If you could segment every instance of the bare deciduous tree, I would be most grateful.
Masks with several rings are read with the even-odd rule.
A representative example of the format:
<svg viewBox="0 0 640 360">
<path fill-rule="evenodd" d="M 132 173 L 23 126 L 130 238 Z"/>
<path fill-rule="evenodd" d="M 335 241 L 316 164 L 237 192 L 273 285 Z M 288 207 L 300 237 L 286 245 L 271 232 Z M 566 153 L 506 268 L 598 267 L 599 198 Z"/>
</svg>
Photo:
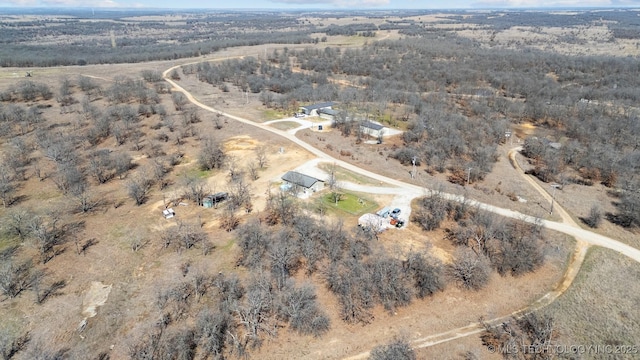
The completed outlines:
<svg viewBox="0 0 640 360">
<path fill-rule="evenodd" d="M 12 236 L 17 236 L 22 241 L 29 237 L 30 233 L 30 220 L 35 216 L 31 212 L 20 208 L 15 209 L 7 212 L 7 214 L 3 217 L 2 226 L 7 233 Z"/>
<path fill-rule="evenodd" d="M 255 180 L 259 179 L 260 175 L 258 169 L 259 171 L 257 164 L 254 162 L 249 162 L 248 167 L 249 177 L 250 175 L 251 180 L 255 181 Z"/>
<path fill-rule="evenodd" d="M 261 345 L 261 333 L 265 333 L 269 335 L 275 335 L 277 323 L 274 316 L 275 307 L 273 289 L 269 278 L 263 275 L 258 275 L 249 285 L 243 303 L 238 304 L 234 310 L 237 316 L 239 324 L 244 328 L 248 340 L 255 346 Z"/>
<path fill-rule="evenodd" d="M 30 287 L 32 278 L 31 274 L 33 265 L 32 265 L 31 261 L 18 262 L 13 259 L 2 259 L 2 264 L 0 264 L 0 289 L 4 295 L 10 298 L 14 298 L 22 292 Z"/>
<path fill-rule="evenodd" d="M 15 196 L 16 186 L 8 170 L 3 164 L 0 164 L 0 199 L 2 199 L 3 207 L 10 206 L 14 201 Z"/>
<path fill-rule="evenodd" d="M 188 99 L 187 98 L 183 93 L 179 92 L 173 92 L 171 95 L 172 100 L 176 111 L 181 111 L 185 108 L 183 107 L 188 103 Z"/>
<path fill-rule="evenodd" d="M 258 222 L 256 221 L 250 221 L 239 227 L 237 232 L 239 240 L 238 242 L 241 252 L 241 257 L 238 263 L 250 268 L 259 268 L 261 265 L 266 253 L 268 244 L 271 242 L 271 233 Z"/>
<path fill-rule="evenodd" d="M 417 297 L 422 298 L 433 295 L 435 293 L 444 289 L 446 282 L 444 276 L 444 266 L 439 259 L 416 252 L 411 252 L 408 255 L 404 265 L 414 282 L 414 286 L 417 290 Z"/>
<path fill-rule="evenodd" d="M 286 284 L 294 269 L 299 265 L 300 259 L 299 249 L 289 229 L 281 229 L 268 244 L 267 250 L 267 254 L 270 260 L 272 274 L 278 289 L 282 289 Z"/>
<path fill-rule="evenodd" d="M 205 310 L 198 315 L 196 325 L 197 330 L 196 335 L 199 339 L 200 346 L 199 348 L 205 356 L 211 356 L 214 358 L 223 358 L 227 343 L 228 331 L 232 329 L 235 325 L 232 317 L 224 310 L 217 312 L 213 312 L 209 310 Z"/>
<path fill-rule="evenodd" d="M 152 183 L 148 176 L 145 172 L 138 172 L 128 180 L 125 186 L 127 190 L 128 194 L 135 202 L 138 206 L 143 204 L 146 200 L 149 193 L 151 189 Z"/>
<path fill-rule="evenodd" d="M 484 287 L 488 282 L 491 272 L 491 265 L 485 254 L 478 254 L 466 247 L 458 247 L 455 252 L 455 259 L 450 266 L 450 271 L 452 278 L 460 284 L 464 288 L 475 290 L 478 290 Z"/>
<path fill-rule="evenodd" d="M 337 178 L 336 172 L 337 166 L 334 162 L 329 169 L 329 175 L 327 179 L 327 184 L 331 192 L 331 197 L 336 206 L 342 197 L 342 188 L 340 183 Z"/>
<path fill-rule="evenodd" d="M 203 202 L 205 196 L 207 196 L 211 191 L 207 184 L 204 180 L 194 175 L 185 175 L 182 179 L 182 185 L 184 190 L 183 195 L 186 198 L 192 201 L 199 206 L 201 206 Z"/>
<path fill-rule="evenodd" d="M 20 335 L 15 334 L 13 330 L 4 326 L 0 328 L 0 355 L 4 360 L 8 360 L 12 358 L 19 352 L 24 349 L 26 345 L 30 339 L 30 335 L 28 332 Z"/>
<path fill-rule="evenodd" d="M 329 331 L 330 323 L 328 316 L 321 310 L 317 300 L 315 289 L 312 284 L 303 284 L 302 286 L 296 287 L 293 282 L 288 282 L 287 286 L 281 291 L 277 300 L 277 307 L 279 316 L 284 320 L 289 322 L 292 329 L 302 334 L 309 334 L 317 337 Z"/>
<path fill-rule="evenodd" d="M 225 154 L 221 146 L 214 139 L 210 138 L 204 138 L 201 143 L 201 149 L 198 157 L 198 161 L 200 166 L 203 170 L 210 170 L 218 168 L 222 168 L 225 163 Z"/>
<path fill-rule="evenodd" d="M 290 192 L 279 189 L 275 194 L 269 191 L 267 195 L 267 205 L 265 210 L 267 213 L 267 222 L 272 225 L 274 225 L 280 222 L 285 225 L 291 224 L 297 212 L 297 204 L 294 196 Z"/>
<path fill-rule="evenodd" d="M 256 149 L 256 159 L 258 163 L 258 166 L 262 169 L 268 165 L 268 159 L 266 153 L 266 148 L 262 146 L 257 148 Z"/>
<path fill-rule="evenodd" d="M 430 196 L 423 198 L 420 202 L 420 208 L 413 214 L 413 221 L 417 222 L 423 229 L 429 231 L 437 229 L 446 217 L 447 213 L 447 206 L 446 201 L 437 193 L 435 193 Z"/>
</svg>

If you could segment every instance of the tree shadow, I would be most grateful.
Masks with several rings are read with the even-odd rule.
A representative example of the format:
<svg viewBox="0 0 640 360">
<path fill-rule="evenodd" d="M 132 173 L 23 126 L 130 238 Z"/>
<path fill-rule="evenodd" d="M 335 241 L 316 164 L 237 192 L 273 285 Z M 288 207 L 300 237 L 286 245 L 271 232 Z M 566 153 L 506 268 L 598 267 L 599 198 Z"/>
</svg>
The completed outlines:
<svg viewBox="0 0 640 360">
<path fill-rule="evenodd" d="M 625 228 L 631 228 L 633 224 L 633 218 L 627 215 L 621 214 L 614 214 L 610 212 L 606 212 L 608 213 L 605 213 L 605 218 L 610 222 Z"/>
</svg>

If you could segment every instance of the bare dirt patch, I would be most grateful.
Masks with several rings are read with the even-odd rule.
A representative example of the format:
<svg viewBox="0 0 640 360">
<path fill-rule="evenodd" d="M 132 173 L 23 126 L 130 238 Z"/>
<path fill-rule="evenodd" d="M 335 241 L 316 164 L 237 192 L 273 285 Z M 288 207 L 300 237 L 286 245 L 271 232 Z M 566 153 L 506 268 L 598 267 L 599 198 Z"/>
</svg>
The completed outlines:
<svg viewBox="0 0 640 360">
<path fill-rule="evenodd" d="M 95 281 L 91 283 L 91 287 L 87 291 L 83 300 L 83 309 L 82 313 L 85 317 L 85 319 L 96 316 L 98 308 L 104 305 L 107 301 L 110 291 L 111 293 L 112 285 L 106 285 L 99 282 Z"/>
</svg>

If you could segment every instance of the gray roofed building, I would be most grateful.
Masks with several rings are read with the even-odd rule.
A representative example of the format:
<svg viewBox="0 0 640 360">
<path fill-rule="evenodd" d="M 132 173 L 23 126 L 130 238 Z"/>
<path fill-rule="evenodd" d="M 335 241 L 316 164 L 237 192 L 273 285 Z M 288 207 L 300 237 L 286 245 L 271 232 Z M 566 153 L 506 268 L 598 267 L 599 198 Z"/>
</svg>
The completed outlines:
<svg viewBox="0 0 640 360">
<path fill-rule="evenodd" d="M 282 180 L 291 184 L 299 186 L 305 189 L 310 189 L 314 191 L 321 190 L 324 186 L 324 181 L 304 174 L 299 173 L 295 171 L 289 171 L 282 176 Z"/>
<path fill-rule="evenodd" d="M 360 130 L 365 134 L 378 139 L 378 143 L 381 143 L 381 140 L 384 135 L 386 128 L 382 125 L 378 123 L 367 120 L 360 124 Z"/>
<path fill-rule="evenodd" d="M 323 103 L 313 104 L 311 105 L 305 106 L 302 108 L 310 110 L 316 110 L 324 108 L 329 108 L 335 104 L 334 102 L 325 102 Z"/>
<path fill-rule="evenodd" d="M 322 109 L 318 109 L 318 113 L 330 115 L 334 116 L 338 114 L 338 111 L 330 108 L 320 108 Z"/>
<path fill-rule="evenodd" d="M 383 125 L 370 121 L 366 120 L 368 121 L 364 121 L 361 125 L 362 127 L 377 131 L 379 131 L 383 129 L 384 127 Z"/>
<path fill-rule="evenodd" d="M 318 115 L 318 111 L 321 109 L 329 109 L 336 103 L 332 102 L 323 102 L 325 103 L 311 104 L 313 105 L 304 106 L 300 107 L 300 108 L 304 114 L 309 115 Z"/>
</svg>

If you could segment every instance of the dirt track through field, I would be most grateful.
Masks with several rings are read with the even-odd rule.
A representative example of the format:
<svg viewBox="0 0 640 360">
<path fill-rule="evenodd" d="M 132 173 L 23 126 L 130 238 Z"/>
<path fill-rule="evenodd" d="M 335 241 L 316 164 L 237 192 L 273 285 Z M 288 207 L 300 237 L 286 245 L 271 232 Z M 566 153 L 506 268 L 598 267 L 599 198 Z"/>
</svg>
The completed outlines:
<svg viewBox="0 0 640 360">
<path fill-rule="evenodd" d="M 615 240 L 581 228 L 558 203 L 554 207 L 562 217 L 563 223 L 545 220 L 510 210 L 474 201 L 459 195 L 440 193 L 446 199 L 459 202 L 466 201 L 471 205 L 496 214 L 532 223 L 540 224 L 546 228 L 570 235 L 576 238 L 576 248 L 561 282 L 556 288 L 529 306 L 514 313 L 485 321 L 490 324 L 499 324 L 514 316 L 521 316 L 550 304 L 569 288 L 579 271 L 590 245 L 600 246 L 613 250 L 640 263 L 640 250 Z M 166 76 L 181 65 L 177 65 L 163 72 L 164 79 L 172 85 L 176 91 L 183 92 L 193 104 L 207 111 L 221 114 L 226 117 L 270 132 L 284 137 L 313 154 L 323 161 L 331 162 L 348 170 L 397 187 L 401 189 L 405 197 L 411 199 L 429 194 L 434 194 L 433 190 L 386 177 L 366 170 L 357 166 L 335 158 L 298 138 L 293 134 L 278 130 L 270 126 L 254 122 L 213 108 L 199 102 L 192 94 Z M 414 340 L 412 344 L 417 348 L 427 347 L 480 333 L 484 330 L 482 324 L 476 323 L 464 327 Z M 509 157 L 516 171 L 520 176 L 524 176 L 531 185 L 546 198 L 551 201 L 550 195 L 524 173 L 513 156 L 514 149 L 510 152 Z M 369 356 L 369 352 L 363 352 L 347 359 L 362 359 Z"/>
</svg>

